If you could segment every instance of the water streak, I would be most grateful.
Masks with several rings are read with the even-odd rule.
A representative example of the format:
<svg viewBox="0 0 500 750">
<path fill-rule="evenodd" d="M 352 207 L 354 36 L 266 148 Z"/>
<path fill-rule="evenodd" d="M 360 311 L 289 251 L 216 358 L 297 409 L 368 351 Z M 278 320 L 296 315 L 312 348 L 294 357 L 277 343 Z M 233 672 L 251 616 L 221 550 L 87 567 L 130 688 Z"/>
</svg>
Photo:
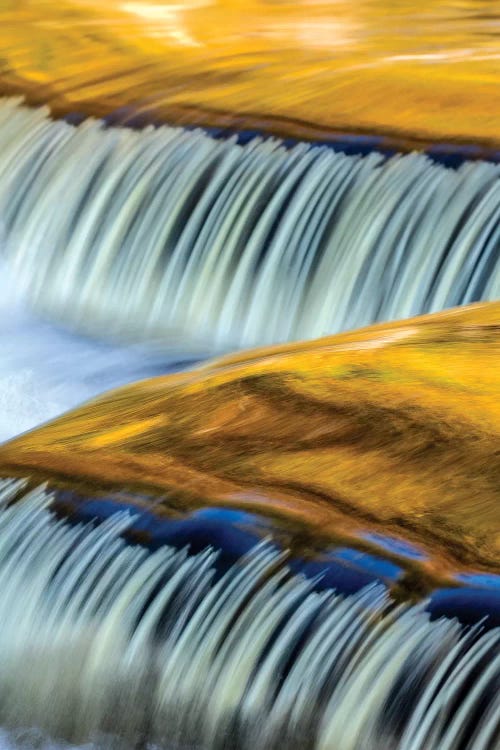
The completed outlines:
<svg viewBox="0 0 500 750">
<path fill-rule="evenodd" d="M 175 332 L 186 340 L 209 343 L 219 349 L 309 338 L 382 320 L 399 318 L 500 296 L 500 165 L 484 162 L 466 162 L 454 171 L 419 153 L 388 158 L 376 153 L 348 156 L 325 147 L 299 143 L 288 149 L 277 139 L 258 139 L 241 146 L 235 139 L 218 140 L 201 131 L 166 127 L 136 131 L 124 128 L 106 128 L 100 121 L 88 120 L 76 127 L 64 121 L 52 121 L 47 110 L 23 108 L 16 99 L 0 103 L 0 215 L 6 230 L 8 259 L 37 309 L 91 332 L 124 333 L 171 338 Z"/>
<path fill-rule="evenodd" d="M 302 750 L 493 750 L 499 747 L 500 630 L 464 629 L 454 620 L 431 621 L 423 606 L 394 607 L 382 586 L 370 586 L 354 596 L 343 597 L 330 590 L 315 590 L 315 582 L 290 573 L 284 556 L 265 541 L 218 579 L 213 572 L 217 552 L 209 549 L 194 555 L 165 546 L 154 552 L 127 544 L 121 536 L 132 521 L 128 512 L 118 513 L 99 525 L 88 523 L 69 524 L 55 517 L 50 509 L 51 496 L 41 488 L 21 497 L 24 483 L 5 479 L 0 486 L 0 723 L 9 730 L 34 725 L 61 741 L 84 742 L 92 739 L 102 746 L 252 750 L 256 748 Z"/>
<path fill-rule="evenodd" d="M 202 351 L 195 354 L 177 346 L 163 347 L 159 350 L 143 344 L 126 345 L 83 337 L 39 319 L 29 311 L 27 300 L 23 297 L 5 263 L 0 261 L 0 441 L 7 440 L 48 420 L 107 390 L 120 386 L 135 380 L 162 375 L 192 366 L 195 356 L 203 356 Z"/>
</svg>

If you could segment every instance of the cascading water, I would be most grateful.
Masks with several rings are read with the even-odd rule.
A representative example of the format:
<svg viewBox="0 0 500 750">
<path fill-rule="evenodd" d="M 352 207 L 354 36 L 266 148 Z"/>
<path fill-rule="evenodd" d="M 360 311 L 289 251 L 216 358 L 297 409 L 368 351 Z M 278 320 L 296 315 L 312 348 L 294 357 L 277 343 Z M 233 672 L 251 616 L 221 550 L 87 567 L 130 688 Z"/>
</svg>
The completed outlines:
<svg viewBox="0 0 500 750">
<path fill-rule="evenodd" d="M 394 607 L 383 587 L 373 585 L 352 596 L 343 597 L 330 590 L 315 591 L 315 582 L 291 573 L 281 553 L 265 540 L 221 576 L 215 576 L 216 551 L 210 549 L 194 555 L 166 546 L 153 551 L 126 543 L 121 536 L 133 520 L 126 511 L 98 524 L 59 521 L 50 509 L 50 496 L 41 488 L 23 496 L 23 482 L 3 481 L 0 486 L 0 663 L 0 721 L 7 730 L 33 723 L 62 740 L 78 742 L 95 741 L 99 747 L 161 747 L 170 750 L 190 749 L 345 750 L 491 750 L 499 746 L 500 629 L 484 630 L 481 624 L 465 632 L 455 620 L 430 620 L 423 606 Z"/>
<path fill-rule="evenodd" d="M 466 161 L 457 169 L 448 168 L 421 154 L 347 156 L 325 147 L 258 139 L 242 146 L 234 139 L 218 140 L 203 132 L 164 127 L 135 131 L 88 120 L 77 127 L 11 100 L 0 101 L 0 219 L 3 228 L 2 255 L 11 277 L 1 285 L 0 440 L 27 428 L 108 387 L 170 369 L 167 361 L 145 350 L 106 346 L 58 330 L 27 313 L 16 292 L 21 291 L 37 311 L 81 331 L 159 340 L 170 350 L 202 352 L 312 337 L 385 319 L 404 317 L 500 295 L 500 165 Z M 500 750 L 500 631 L 481 622 L 470 629 L 452 619 L 431 619 L 425 604 L 396 606 L 382 583 L 345 596 L 298 575 L 269 540 L 220 573 L 217 549 L 196 551 L 163 545 L 154 551 L 125 540 L 133 519 L 126 510 L 98 523 L 58 518 L 45 488 L 25 494 L 21 481 L 0 482 L 0 749 L 94 742 L 95 746 L 171 750 Z M 7 299 L 6 284 L 16 293 Z"/>
<path fill-rule="evenodd" d="M 158 351 L 140 344 L 127 346 L 98 341 L 71 334 L 37 318 L 29 311 L 27 302 L 17 293 L 15 281 L 0 262 L 0 442 L 34 427 L 107 390 L 132 381 L 171 372 L 190 365 L 190 354 L 182 351 Z"/>
<path fill-rule="evenodd" d="M 500 296 L 500 165 L 486 162 L 465 162 L 457 169 L 446 168 L 421 154 L 348 156 L 325 147 L 299 143 L 288 150 L 279 140 L 257 138 L 243 147 L 233 139 L 217 140 L 203 132 L 166 127 L 134 131 L 124 128 L 106 128 L 100 121 L 88 120 L 76 127 L 64 121 L 51 121 L 47 109 L 31 110 L 11 99 L 0 104 L 0 214 L 5 224 L 8 260 L 37 309 L 89 331 L 134 332 L 170 340 L 174 333 L 190 341 L 205 341 L 223 349 L 314 337 L 383 320 L 399 318 Z"/>
</svg>

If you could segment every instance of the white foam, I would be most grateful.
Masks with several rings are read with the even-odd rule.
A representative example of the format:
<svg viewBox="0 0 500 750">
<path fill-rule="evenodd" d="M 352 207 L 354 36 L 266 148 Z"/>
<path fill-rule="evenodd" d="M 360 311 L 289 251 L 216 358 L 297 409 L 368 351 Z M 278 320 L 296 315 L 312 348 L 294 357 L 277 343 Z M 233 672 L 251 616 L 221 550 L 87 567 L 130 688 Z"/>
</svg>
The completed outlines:
<svg viewBox="0 0 500 750">
<path fill-rule="evenodd" d="M 34 728 L 11 730 L 0 728 L 0 750 L 100 750 L 97 746 L 92 743 L 77 745 L 56 741 L 39 730 Z"/>
<path fill-rule="evenodd" d="M 202 132 L 166 127 L 136 131 L 124 128 L 103 128 L 102 122 L 87 120 L 78 127 L 50 119 L 48 111 L 23 108 L 14 100 L 0 103 L 0 213 L 5 217 L 8 257 L 37 308 L 53 318 L 69 321 L 85 332 L 108 331 L 170 338 L 174 333 L 188 340 L 209 340 L 217 347 L 243 347 L 315 337 L 381 320 L 397 319 L 495 297 L 500 294 L 500 164 L 467 161 L 455 170 L 433 162 L 423 154 L 350 156 L 300 142 L 288 151 L 278 139 L 257 139 L 243 146 L 232 140 L 217 140 Z"/>
<path fill-rule="evenodd" d="M 77 744 L 93 741 L 100 747 L 119 749 L 160 746 L 164 750 L 222 750 L 231 747 L 240 750 L 440 750 L 493 750 L 499 727 L 498 695 L 494 691 L 500 677 L 500 629 L 464 631 L 455 620 L 431 620 L 423 605 L 393 607 L 383 586 L 373 585 L 351 596 L 343 597 L 331 590 L 315 591 L 314 582 L 293 574 L 285 565 L 286 556 L 263 541 L 217 580 L 214 568 L 217 552 L 209 549 L 194 555 L 167 546 L 151 551 L 125 543 L 123 536 L 134 520 L 124 511 L 96 526 L 92 523 L 72 525 L 57 519 L 50 510 L 51 497 L 41 488 L 11 503 L 23 490 L 22 482 L 0 482 L 0 724 L 8 728 L 36 725 L 49 735 Z"/>
<path fill-rule="evenodd" d="M 171 371 L 181 364 L 186 355 L 178 352 L 168 354 L 143 347 L 103 343 L 82 337 L 42 321 L 29 312 L 21 294 L 17 291 L 15 281 L 4 264 L 0 264 L 0 441 L 6 440 L 49 420 L 104 391 L 132 381 Z"/>
</svg>

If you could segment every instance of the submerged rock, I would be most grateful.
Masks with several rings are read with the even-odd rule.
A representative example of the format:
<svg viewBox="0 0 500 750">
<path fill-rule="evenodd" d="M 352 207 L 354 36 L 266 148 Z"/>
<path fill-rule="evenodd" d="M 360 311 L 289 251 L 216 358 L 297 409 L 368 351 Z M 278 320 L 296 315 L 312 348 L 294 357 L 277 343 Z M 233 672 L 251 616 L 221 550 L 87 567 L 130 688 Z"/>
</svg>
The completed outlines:
<svg viewBox="0 0 500 750">
<path fill-rule="evenodd" d="M 54 488 L 79 490 L 85 497 L 119 491 L 162 518 L 208 506 L 248 511 L 271 520 L 274 535 L 301 554 L 315 553 L 333 544 L 384 555 L 406 571 L 393 588 L 396 595 L 418 597 L 441 585 L 456 585 L 468 575 L 500 574 L 500 379 L 500 303 L 490 303 L 382 325 L 314 341 L 247 352 L 216 360 L 191 372 L 141 382 L 116 390 L 0 447 L 0 474 L 30 476 L 36 482 L 48 478 Z M 419 554 L 406 555 L 403 544 L 410 544 Z"/>
<path fill-rule="evenodd" d="M 481 155 L 479 146 L 498 148 L 499 97 L 496 17 L 490 0 L 472 0 L 445 4 L 422 0 L 417 15 L 412 3 L 397 3 L 389 13 L 384 3 L 371 1 L 323 3 L 245 1 L 181 2 L 173 6 L 142 0 L 101 4 L 63 0 L 55 5 L 44 0 L 2 3 L 0 10 L 0 45 L 2 49 L 0 93 L 21 92 L 33 103 L 49 103 L 57 114 L 68 114 L 74 122 L 86 114 L 111 115 L 111 122 L 127 122 L 139 127 L 152 120 L 207 125 L 218 128 L 253 129 L 317 140 L 342 140 L 347 148 L 353 146 L 352 131 L 360 133 L 359 147 L 374 141 L 365 134 L 383 134 L 374 145 L 412 147 L 438 139 L 453 150 L 465 142 L 471 155 Z"/>
</svg>

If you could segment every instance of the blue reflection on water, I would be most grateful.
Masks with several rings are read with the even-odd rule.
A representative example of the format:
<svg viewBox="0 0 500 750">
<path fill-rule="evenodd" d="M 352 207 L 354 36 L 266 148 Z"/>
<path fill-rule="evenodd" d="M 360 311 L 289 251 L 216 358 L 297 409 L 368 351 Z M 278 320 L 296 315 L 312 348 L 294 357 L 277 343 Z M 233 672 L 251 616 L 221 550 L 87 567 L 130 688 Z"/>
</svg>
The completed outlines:
<svg viewBox="0 0 500 750">
<path fill-rule="evenodd" d="M 348 548 L 340 548 L 335 551 L 335 557 L 346 560 L 367 571 L 370 571 L 379 577 L 391 580 L 396 580 L 402 572 L 402 568 L 394 563 L 383 558 L 354 549 Z"/>
<path fill-rule="evenodd" d="M 138 541 L 153 550 L 167 544 L 179 548 L 188 547 L 193 555 L 211 546 L 219 552 L 216 564 L 217 570 L 222 573 L 242 556 L 248 553 L 258 541 L 267 535 L 264 520 L 245 512 L 230 509 L 216 508 L 206 508 L 200 509 L 179 518 L 163 517 L 136 505 L 125 498 L 110 499 L 93 499 L 83 500 L 72 493 L 59 493 L 59 498 L 73 505 L 76 520 L 103 520 L 120 511 L 129 510 L 132 517 L 131 524 L 127 534 L 133 541 Z"/>
<path fill-rule="evenodd" d="M 482 588 L 492 588 L 497 589 L 500 593 L 500 575 L 481 573 L 466 573 L 464 574 L 458 574 L 456 577 L 457 580 L 471 586 Z"/>
<path fill-rule="evenodd" d="M 82 497 L 75 493 L 59 491 L 57 497 L 64 515 L 72 521 L 101 521 L 120 511 L 128 510 L 131 514 L 131 525 L 126 535 L 131 542 L 142 544 L 153 550 L 165 544 L 179 548 L 188 547 L 193 554 L 211 547 L 217 550 L 216 575 L 220 576 L 260 541 L 267 538 L 277 549 L 281 546 L 273 522 L 261 516 L 240 510 L 217 507 L 207 507 L 174 517 L 157 516 L 154 509 L 143 508 L 149 498 L 142 498 L 140 503 L 132 496 L 123 494 L 94 499 Z M 404 569 L 393 562 L 375 554 L 344 546 L 318 552 L 315 558 L 305 558 L 299 553 L 286 561 L 292 572 L 315 580 L 315 590 L 334 589 L 345 595 L 353 594 L 375 581 L 389 586 L 403 578 Z M 464 586 L 433 591 L 427 607 L 432 618 L 456 617 L 463 623 L 474 623 L 484 619 L 487 627 L 500 626 L 500 576 L 484 573 L 472 573 L 456 576 Z M 389 551 L 414 560 L 426 558 L 414 546 L 403 540 L 397 540 L 378 534 L 365 534 L 364 538 L 375 542 Z"/>
<path fill-rule="evenodd" d="M 424 552 L 415 545 L 406 540 L 396 538 L 376 533 L 369 532 L 371 533 L 363 533 L 359 536 L 368 541 L 373 542 L 389 552 L 395 554 L 415 560 L 425 560 L 427 557 Z"/>
<path fill-rule="evenodd" d="M 500 597 L 499 592 L 491 589 L 458 588 L 454 589 L 438 589 L 432 595 L 427 608 L 434 620 L 443 616 L 449 617 L 453 616 L 465 624 L 473 624 L 481 620 L 485 620 L 485 626 L 490 627 L 500 626 Z"/>
<path fill-rule="evenodd" d="M 402 572 L 400 567 L 382 558 L 362 552 L 352 548 L 337 548 L 321 556 L 316 560 L 292 559 L 289 563 L 290 568 L 295 572 L 311 577 L 318 577 L 316 588 L 320 589 L 333 588 L 345 594 L 351 594 L 376 581 L 387 584 L 391 584 L 398 579 Z"/>
<path fill-rule="evenodd" d="M 214 507 L 199 509 L 178 518 L 157 516 L 153 510 L 144 509 L 126 497 L 85 499 L 69 492 L 59 492 L 58 497 L 66 506 L 71 505 L 76 520 L 103 520 L 120 511 L 129 510 L 132 518 L 128 536 L 133 541 L 138 541 L 153 550 L 167 543 L 178 548 L 188 546 L 192 554 L 212 546 L 219 551 L 217 567 L 221 573 L 242 556 L 246 554 L 262 539 L 269 539 L 270 543 L 280 546 L 273 534 L 273 527 L 268 520 L 260 516 L 239 510 Z M 353 593 L 376 581 L 390 584 L 400 577 L 402 570 L 399 566 L 384 558 L 348 547 L 342 547 L 326 551 L 315 559 L 291 558 L 288 563 L 292 571 L 318 579 L 317 588 L 334 588 L 345 594 Z"/>
</svg>

